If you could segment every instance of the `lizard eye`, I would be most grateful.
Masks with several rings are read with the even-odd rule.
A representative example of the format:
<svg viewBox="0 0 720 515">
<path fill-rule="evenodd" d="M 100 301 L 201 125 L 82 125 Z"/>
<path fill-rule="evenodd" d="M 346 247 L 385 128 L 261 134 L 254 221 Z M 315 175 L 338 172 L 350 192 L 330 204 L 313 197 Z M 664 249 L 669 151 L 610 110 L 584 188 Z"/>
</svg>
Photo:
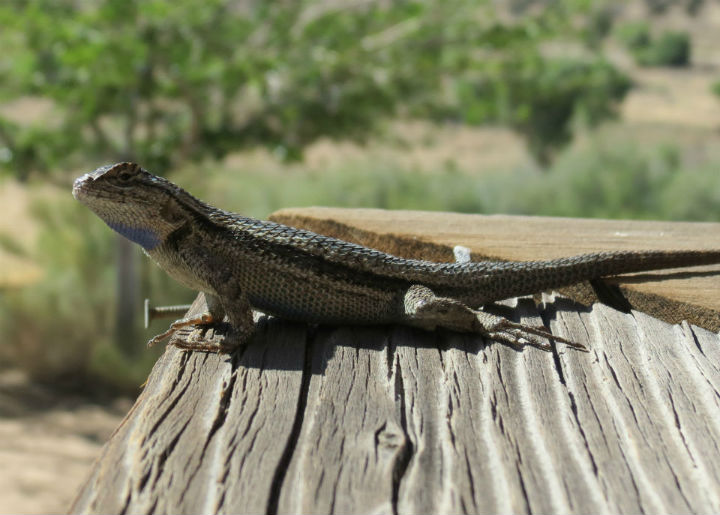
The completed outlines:
<svg viewBox="0 0 720 515">
<path fill-rule="evenodd" d="M 118 173 L 117 177 L 119 181 L 123 183 L 127 183 L 132 179 L 133 175 L 133 174 L 127 171 L 123 171 L 119 173 Z"/>
</svg>

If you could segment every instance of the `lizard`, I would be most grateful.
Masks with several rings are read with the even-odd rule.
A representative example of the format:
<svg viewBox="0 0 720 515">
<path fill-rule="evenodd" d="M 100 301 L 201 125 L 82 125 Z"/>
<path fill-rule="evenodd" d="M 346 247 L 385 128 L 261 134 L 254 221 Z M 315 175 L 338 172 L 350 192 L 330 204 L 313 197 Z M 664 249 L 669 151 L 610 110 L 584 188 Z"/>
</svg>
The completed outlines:
<svg viewBox="0 0 720 515">
<path fill-rule="evenodd" d="M 650 270 L 720 263 L 720 250 L 605 251 L 543 261 L 489 261 L 442 263 L 397 257 L 384 252 L 298 228 L 236 214 L 209 205 L 168 180 L 147 171 L 136 163 L 124 162 L 101 167 L 74 180 L 72 194 L 115 231 L 138 244 L 149 257 L 179 283 L 205 294 L 208 311 L 173 322 L 167 331 L 149 340 L 148 346 L 163 340 L 181 328 L 193 326 L 189 338 L 170 342 L 183 349 L 229 353 L 247 342 L 254 332 L 253 309 L 285 319 L 325 324 L 404 324 L 428 330 L 442 329 L 479 334 L 494 341 L 514 345 L 531 345 L 551 351 L 550 340 L 586 351 L 584 346 L 551 333 L 548 328 L 521 324 L 482 309 L 493 302 L 603 277 Z M 226 316 L 231 329 L 221 343 L 202 338 L 205 329 L 222 322 Z"/>
</svg>

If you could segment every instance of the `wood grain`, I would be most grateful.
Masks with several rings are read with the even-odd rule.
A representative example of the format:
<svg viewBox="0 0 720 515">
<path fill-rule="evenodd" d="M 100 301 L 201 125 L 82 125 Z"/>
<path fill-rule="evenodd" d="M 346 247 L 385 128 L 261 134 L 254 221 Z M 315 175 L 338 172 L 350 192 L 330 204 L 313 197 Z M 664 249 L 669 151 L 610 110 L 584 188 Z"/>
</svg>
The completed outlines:
<svg viewBox="0 0 720 515">
<path fill-rule="evenodd" d="M 621 313 L 601 304 L 585 308 L 566 298 L 545 295 L 538 308 L 530 298 L 507 302 L 522 322 L 549 324 L 553 331 L 588 345 L 589 354 L 560 346 L 552 354 L 532 348 L 513 349 L 464 334 L 425 331 L 398 326 L 362 327 L 309 327 L 261 317 L 257 334 L 247 348 L 231 356 L 188 352 L 169 347 L 156 365 L 140 398 L 106 446 L 71 513 L 488 513 L 563 512 L 567 513 L 718 512 L 720 503 L 720 337 L 690 325 L 669 325 L 639 312 Z M 203 310 L 204 302 L 200 295 L 191 311 Z"/>
</svg>

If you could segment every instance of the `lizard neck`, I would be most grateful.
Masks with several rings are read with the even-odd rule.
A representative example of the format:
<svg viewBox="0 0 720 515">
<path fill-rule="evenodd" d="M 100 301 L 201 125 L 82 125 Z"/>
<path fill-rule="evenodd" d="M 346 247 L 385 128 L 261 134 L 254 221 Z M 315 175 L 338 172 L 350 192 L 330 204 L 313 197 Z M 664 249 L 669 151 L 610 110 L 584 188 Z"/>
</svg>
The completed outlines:
<svg viewBox="0 0 720 515">
<path fill-rule="evenodd" d="M 116 232 L 128 239 L 138 244 L 147 252 L 152 250 L 159 246 L 161 242 L 160 238 L 156 232 L 149 228 L 140 227 L 136 227 L 116 222 L 106 221 L 107 225 Z"/>
</svg>

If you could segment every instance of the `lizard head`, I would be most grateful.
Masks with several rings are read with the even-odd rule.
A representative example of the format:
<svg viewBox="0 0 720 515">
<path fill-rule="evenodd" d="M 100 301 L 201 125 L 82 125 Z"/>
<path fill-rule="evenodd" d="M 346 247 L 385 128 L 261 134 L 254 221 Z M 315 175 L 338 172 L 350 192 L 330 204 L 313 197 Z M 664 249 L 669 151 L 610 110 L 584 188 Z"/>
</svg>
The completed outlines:
<svg viewBox="0 0 720 515">
<path fill-rule="evenodd" d="M 124 162 L 101 167 L 76 179 L 73 186 L 73 196 L 88 207 L 114 230 L 129 239 L 140 245 L 148 252 L 164 242 L 171 233 L 186 223 L 188 219 L 182 208 L 176 201 L 177 195 L 172 193 L 181 189 L 163 178 L 153 175 L 134 163 Z"/>
</svg>

